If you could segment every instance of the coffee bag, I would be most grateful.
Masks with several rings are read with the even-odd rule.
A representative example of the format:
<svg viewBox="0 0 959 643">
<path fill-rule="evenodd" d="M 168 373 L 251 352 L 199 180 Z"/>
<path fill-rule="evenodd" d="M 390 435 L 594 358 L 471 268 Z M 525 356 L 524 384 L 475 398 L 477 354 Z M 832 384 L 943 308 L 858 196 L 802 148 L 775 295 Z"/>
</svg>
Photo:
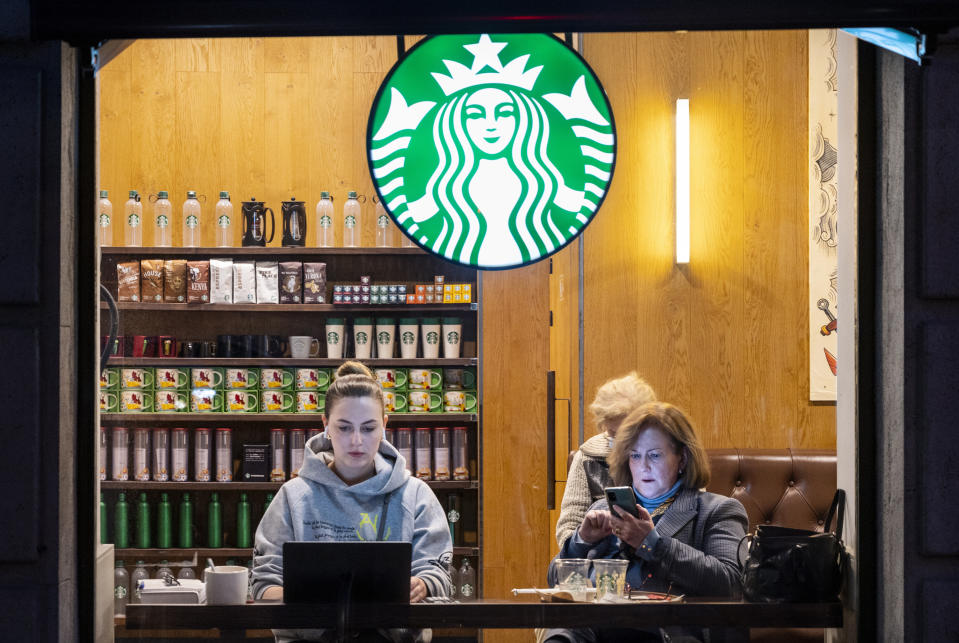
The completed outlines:
<svg viewBox="0 0 959 643">
<path fill-rule="evenodd" d="M 281 304 L 288 304 L 301 303 L 303 299 L 303 263 L 295 261 L 288 262 L 279 262 L 279 269 L 280 291 L 279 295 Z"/>
<path fill-rule="evenodd" d="M 326 264 L 321 262 L 307 262 L 303 264 L 303 303 L 326 303 Z"/>
<path fill-rule="evenodd" d="M 266 304 L 279 304 L 279 274 L 277 262 L 256 262 L 256 291 L 257 303 Z"/>
<path fill-rule="evenodd" d="M 256 292 L 255 262 L 251 261 L 234 261 L 233 266 L 233 297 L 234 303 L 243 303 L 247 304 L 252 303 L 257 303 Z"/>
<path fill-rule="evenodd" d="M 184 259 L 169 259 L 164 262 L 164 301 L 167 303 L 185 303 L 187 291 L 187 261 Z"/>
<path fill-rule="evenodd" d="M 208 303 L 210 300 L 210 285 L 209 281 L 210 269 L 210 265 L 209 261 L 188 261 L 187 266 L 188 287 L 187 292 L 187 299 L 188 303 Z"/>
<path fill-rule="evenodd" d="M 136 261 L 131 262 L 117 263 L 117 277 L 118 283 L 117 300 L 121 302 L 140 302 L 140 263 Z"/>
<path fill-rule="evenodd" d="M 229 258 L 224 259 L 210 259 L 210 301 L 213 303 L 233 303 L 233 260 Z"/>
<path fill-rule="evenodd" d="M 140 261 L 140 297 L 143 302 L 162 302 L 164 299 L 164 263 L 163 259 L 144 259 Z"/>
</svg>

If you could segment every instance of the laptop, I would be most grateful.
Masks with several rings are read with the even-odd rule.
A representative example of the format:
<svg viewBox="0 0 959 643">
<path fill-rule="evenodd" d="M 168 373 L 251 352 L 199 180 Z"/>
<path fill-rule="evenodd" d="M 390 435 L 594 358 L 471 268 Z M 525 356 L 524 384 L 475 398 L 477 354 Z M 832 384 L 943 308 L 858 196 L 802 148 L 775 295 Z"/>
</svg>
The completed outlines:
<svg viewBox="0 0 959 643">
<path fill-rule="evenodd" d="M 350 601 L 357 603 L 409 603 L 410 590 L 412 544 L 408 542 L 374 541 L 366 542 L 304 542 L 296 541 L 283 544 L 283 583 L 285 603 L 337 603 L 351 582 Z"/>
</svg>

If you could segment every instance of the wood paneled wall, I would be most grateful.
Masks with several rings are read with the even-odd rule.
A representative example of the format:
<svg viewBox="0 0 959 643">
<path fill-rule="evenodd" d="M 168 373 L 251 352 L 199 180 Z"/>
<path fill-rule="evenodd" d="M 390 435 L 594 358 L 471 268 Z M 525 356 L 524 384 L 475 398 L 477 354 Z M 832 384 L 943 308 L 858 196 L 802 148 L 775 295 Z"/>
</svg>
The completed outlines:
<svg viewBox="0 0 959 643">
<path fill-rule="evenodd" d="M 586 35 L 585 55 L 607 89 L 616 120 L 619 151 L 613 184 L 598 216 L 585 233 L 585 404 L 605 380 L 635 369 L 651 383 L 660 398 L 680 405 L 690 414 L 707 447 L 835 448 L 835 405 L 809 403 L 807 320 L 807 38 L 805 31 Z M 674 100 L 690 98 L 691 144 L 691 261 L 686 267 L 674 264 Z M 587 418 L 587 436 L 595 433 Z"/>
</svg>

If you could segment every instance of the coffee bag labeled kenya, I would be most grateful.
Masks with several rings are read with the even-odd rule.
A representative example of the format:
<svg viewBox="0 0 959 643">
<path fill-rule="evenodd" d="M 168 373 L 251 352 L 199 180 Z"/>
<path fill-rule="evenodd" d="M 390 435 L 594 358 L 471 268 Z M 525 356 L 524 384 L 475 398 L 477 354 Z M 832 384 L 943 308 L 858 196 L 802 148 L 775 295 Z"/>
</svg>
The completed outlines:
<svg viewBox="0 0 959 643">
<path fill-rule="evenodd" d="M 209 261 L 187 261 L 187 299 L 188 303 L 208 303 L 210 300 L 210 285 L 209 281 L 210 267 Z"/>
</svg>

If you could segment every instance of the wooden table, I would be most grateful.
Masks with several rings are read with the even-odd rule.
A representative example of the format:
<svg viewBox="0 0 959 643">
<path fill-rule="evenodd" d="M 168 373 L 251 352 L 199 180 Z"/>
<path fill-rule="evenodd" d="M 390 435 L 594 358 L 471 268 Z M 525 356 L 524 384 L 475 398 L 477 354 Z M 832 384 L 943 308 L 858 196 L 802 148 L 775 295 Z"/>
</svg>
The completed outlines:
<svg viewBox="0 0 959 643">
<path fill-rule="evenodd" d="M 351 609 L 350 628 L 412 627 L 417 628 L 498 628 L 587 627 L 613 624 L 617 627 L 665 626 L 676 625 L 711 627 L 788 627 L 841 628 L 843 612 L 841 603 L 765 604 L 695 598 L 683 602 L 614 604 L 570 603 L 549 603 L 487 599 L 469 603 L 435 603 L 408 605 L 353 605 Z M 313 605 L 265 603 L 229 606 L 183 605 L 127 605 L 126 628 L 172 629 L 187 628 L 193 629 L 214 628 L 233 630 L 275 628 L 323 628 L 336 627 L 337 606 L 328 604 Z"/>
</svg>

